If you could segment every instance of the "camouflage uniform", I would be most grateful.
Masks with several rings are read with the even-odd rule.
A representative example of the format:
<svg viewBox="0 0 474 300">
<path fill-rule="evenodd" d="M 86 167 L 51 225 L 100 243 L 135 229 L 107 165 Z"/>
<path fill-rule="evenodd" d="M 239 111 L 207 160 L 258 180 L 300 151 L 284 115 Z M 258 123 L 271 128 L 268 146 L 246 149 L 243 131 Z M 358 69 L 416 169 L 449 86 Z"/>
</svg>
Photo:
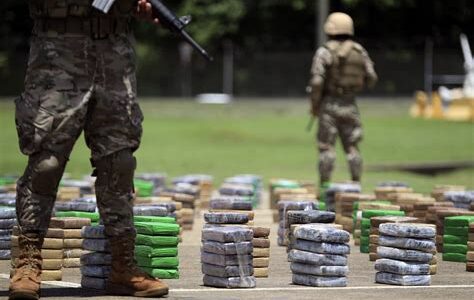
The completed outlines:
<svg viewBox="0 0 474 300">
<path fill-rule="evenodd" d="M 131 12 L 137 2 L 133 0 L 117 0 L 107 16 L 91 7 L 92 0 L 29 0 L 31 17 L 35 20 L 25 83 L 25 91 L 16 101 L 16 123 L 21 151 L 29 157 L 27 167 L 17 186 L 17 212 L 19 224 L 23 233 L 34 232 L 43 234 L 48 227 L 57 192 L 58 185 L 75 142 L 83 130 L 87 146 L 91 149 L 92 162 L 97 179 L 95 183 L 98 207 L 108 235 L 115 236 L 134 232 L 132 203 L 133 175 L 136 163 L 132 153 L 139 147 L 142 130 L 142 113 L 136 100 L 135 55 L 132 36 L 129 28 Z"/>
<path fill-rule="evenodd" d="M 336 156 L 335 148 L 336 138 L 339 134 L 349 165 L 353 181 L 360 181 L 362 166 L 362 159 L 359 152 L 358 144 L 362 139 L 362 128 L 358 108 L 355 101 L 355 94 L 367 86 L 370 87 L 374 85 L 377 79 L 373 64 L 364 48 L 360 44 L 348 39 L 343 41 L 331 40 L 318 49 L 314 57 L 311 72 L 312 77 L 310 83 L 311 90 L 312 110 L 319 119 L 319 126 L 317 136 L 318 146 L 320 155 L 319 170 L 321 183 L 329 181 L 333 169 Z"/>
</svg>

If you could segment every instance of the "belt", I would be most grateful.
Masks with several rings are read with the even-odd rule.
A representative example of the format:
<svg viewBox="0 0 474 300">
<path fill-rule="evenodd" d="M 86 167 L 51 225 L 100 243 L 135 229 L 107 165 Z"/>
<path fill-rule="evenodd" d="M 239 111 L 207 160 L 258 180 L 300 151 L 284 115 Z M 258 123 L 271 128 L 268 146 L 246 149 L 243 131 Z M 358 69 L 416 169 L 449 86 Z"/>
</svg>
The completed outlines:
<svg viewBox="0 0 474 300">
<path fill-rule="evenodd" d="M 93 39 L 106 39 L 110 35 L 128 33 L 130 32 L 130 24 L 128 18 L 116 18 L 99 16 L 101 17 L 96 17 L 82 18 L 78 17 L 56 18 L 39 18 L 34 20 L 33 33 L 39 36 L 55 37 L 61 35 L 82 35 L 90 37 Z"/>
</svg>

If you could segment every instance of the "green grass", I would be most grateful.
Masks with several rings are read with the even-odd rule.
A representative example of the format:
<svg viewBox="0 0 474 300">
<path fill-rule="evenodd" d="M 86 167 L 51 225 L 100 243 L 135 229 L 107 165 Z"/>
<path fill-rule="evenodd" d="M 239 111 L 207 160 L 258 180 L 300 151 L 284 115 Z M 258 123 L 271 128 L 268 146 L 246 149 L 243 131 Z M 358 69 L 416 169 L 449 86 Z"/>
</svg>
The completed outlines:
<svg viewBox="0 0 474 300">
<path fill-rule="evenodd" d="M 226 106 L 212 105 L 201 105 L 190 101 L 174 100 L 152 101 L 144 98 L 141 104 L 145 115 L 144 132 L 141 148 L 136 152 L 139 172 L 164 171 L 171 177 L 188 173 L 204 173 L 213 175 L 218 183 L 224 178 L 239 173 L 257 173 L 268 179 L 274 177 L 317 180 L 316 168 L 317 154 L 315 144 L 315 128 L 311 134 L 304 131 L 309 118 L 307 113 L 308 109 L 306 102 L 293 99 L 274 101 L 242 100 Z M 360 107 L 363 120 L 365 137 L 361 147 L 365 165 L 396 163 L 474 160 L 474 125 L 470 123 L 460 123 L 413 119 L 407 115 L 409 103 L 405 101 L 372 101 L 360 101 Z M 427 177 L 397 172 L 365 172 L 363 178 L 364 190 L 369 191 L 379 182 L 385 180 L 399 180 L 407 182 L 420 192 L 429 192 L 435 184 L 459 184 L 474 187 L 474 169 L 433 177 Z M 27 159 L 19 153 L 14 123 L 13 101 L 0 102 L 0 173 L 22 173 Z M 76 177 L 90 173 L 89 152 L 82 137 L 78 141 L 66 171 Z M 349 180 L 345 158 L 339 145 L 334 180 Z"/>
</svg>

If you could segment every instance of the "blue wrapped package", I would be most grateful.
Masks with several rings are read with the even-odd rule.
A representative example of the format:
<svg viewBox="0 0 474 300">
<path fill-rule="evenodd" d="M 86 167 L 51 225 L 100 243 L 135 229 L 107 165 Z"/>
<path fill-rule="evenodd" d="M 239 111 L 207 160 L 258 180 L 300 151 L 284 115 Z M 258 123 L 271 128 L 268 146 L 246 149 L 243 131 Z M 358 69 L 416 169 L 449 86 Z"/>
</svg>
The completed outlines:
<svg viewBox="0 0 474 300">
<path fill-rule="evenodd" d="M 304 251 L 294 249 L 289 252 L 288 256 L 288 260 L 292 262 L 296 262 L 300 263 L 309 264 L 317 266 L 347 266 L 347 257 L 340 255 L 320 254 Z"/>
<path fill-rule="evenodd" d="M 252 265 L 232 266 L 220 266 L 211 264 L 203 263 L 201 267 L 202 273 L 208 275 L 212 276 L 225 278 L 230 277 L 237 277 L 242 275 L 245 276 L 252 276 L 254 272 L 254 269 Z"/>
<path fill-rule="evenodd" d="M 225 278 L 212 276 L 208 275 L 204 275 L 203 280 L 204 285 L 207 286 L 226 288 L 252 288 L 256 287 L 256 281 L 255 277 L 251 276 L 233 277 L 229 277 Z"/>
<path fill-rule="evenodd" d="M 423 224 L 413 223 L 385 223 L 379 225 L 379 230 L 380 234 L 398 237 L 404 237 L 426 239 L 430 239 L 436 237 L 436 229 L 430 226 L 427 226 Z"/>
<path fill-rule="evenodd" d="M 225 243 L 216 242 L 212 241 L 203 241 L 202 245 L 201 250 L 205 252 L 224 255 L 249 254 L 251 254 L 253 250 L 252 242 Z"/>
<path fill-rule="evenodd" d="M 347 277 L 331 277 L 317 276 L 305 274 L 298 274 L 294 273 L 292 276 L 292 280 L 293 284 L 309 286 L 316 287 L 343 287 L 347 286 Z"/>
<path fill-rule="evenodd" d="M 433 252 L 436 248 L 436 244 L 434 240 L 430 239 L 418 239 L 408 238 L 396 237 L 384 235 L 380 235 L 377 243 L 381 246 L 409 249 L 415 250 L 419 250 L 425 252 Z"/>
<path fill-rule="evenodd" d="M 15 219 L 16 217 L 16 211 L 14 207 L 0 207 L 0 219 Z"/>
<path fill-rule="evenodd" d="M 207 223 L 218 224 L 244 224 L 249 222 L 248 214 L 243 213 L 225 212 L 209 212 L 211 213 L 206 213 L 204 214 L 204 218 Z"/>
<path fill-rule="evenodd" d="M 387 259 L 378 259 L 375 263 L 375 269 L 380 272 L 390 273 L 402 275 L 430 275 L 430 264 L 424 264 L 405 262 L 397 260 Z"/>
<path fill-rule="evenodd" d="M 11 250 L 9 249 L 0 249 L 0 260 L 6 260 L 11 259 Z"/>
<path fill-rule="evenodd" d="M 350 235 L 348 232 L 328 226 L 322 226 L 315 224 L 306 224 L 297 227 L 293 233 L 296 238 L 318 242 L 346 243 L 348 243 L 350 239 Z"/>
<path fill-rule="evenodd" d="M 107 265 L 83 265 L 80 267 L 81 273 L 84 276 L 106 278 L 108 277 L 111 271 L 111 266 Z"/>
<path fill-rule="evenodd" d="M 405 261 L 410 261 L 423 263 L 427 263 L 431 261 L 433 257 L 433 254 L 415 250 L 400 249 L 391 247 L 379 246 L 377 249 L 377 253 L 379 257 Z"/>
<path fill-rule="evenodd" d="M 84 239 L 82 245 L 83 245 L 83 249 L 91 251 L 108 252 L 110 251 L 109 241 L 106 239 Z"/>
<path fill-rule="evenodd" d="M 81 265 L 111 265 L 112 259 L 112 258 L 111 254 L 103 252 L 93 252 L 82 255 L 80 259 L 81 263 Z"/>
<path fill-rule="evenodd" d="M 323 254 L 329 254 L 346 255 L 350 253 L 350 246 L 346 244 L 338 243 L 334 243 L 316 242 L 300 239 L 293 239 L 293 240 L 290 246 L 293 249 Z"/>
<path fill-rule="evenodd" d="M 96 277 L 82 276 L 81 281 L 81 287 L 84 288 L 101 290 L 105 290 L 106 289 L 106 285 L 107 279 Z"/>
<path fill-rule="evenodd" d="M 382 283 L 386 284 L 406 286 L 427 286 L 431 284 L 431 275 L 402 275 L 390 273 L 382 272 L 377 272 L 374 280 L 378 283 Z"/>
<path fill-rule="evenodd" d="M 99 225 L 97 226 L 86 226 L 82 227 L 81 232 L 81 234 L 82 238 L 89 239 L 106 239 L 105 231 L 105 227 L 103 225 Z"/>
<path fill-rule="evenodd" d="M 293 262 L 290 264 L 290 268 L 293 273 L 302 274 L 307 274 L 311 275 L 322 276 L 339 277 L 348 275 L 349 269 L 347 266 L 315 266 L 313 265 Z"/>
<path fill-rule="evenodd" d="M 11 240 L 4 240 L 0 239 L 0 249 L 3 250 L 9 250 L 11 247 Z"/>
<path fill-rule="evenodd" d="M 12 229 L 16 224 L 17 226 L 17 222 L 16 218 L 11 218 L 13 219 L 0 219 L 0 229 Z"/>
</svg>

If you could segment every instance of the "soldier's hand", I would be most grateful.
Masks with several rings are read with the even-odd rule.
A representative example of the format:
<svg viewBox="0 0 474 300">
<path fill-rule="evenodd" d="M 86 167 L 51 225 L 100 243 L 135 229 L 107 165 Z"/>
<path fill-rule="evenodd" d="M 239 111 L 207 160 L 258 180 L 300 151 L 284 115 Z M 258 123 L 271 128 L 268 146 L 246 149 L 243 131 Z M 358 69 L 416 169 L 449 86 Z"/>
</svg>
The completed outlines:
<svg viewBox="0 0 474 300">
<path fill-rule="evenodd" d="M 159 24 L 159 19 L 157 18 L 153 18 L 152 9 L 152 7 L 150 3 L 146 0 L 138 0 L 135 15 L 138 19 L 141 19 L 155 24 Z"/>
</svg>

